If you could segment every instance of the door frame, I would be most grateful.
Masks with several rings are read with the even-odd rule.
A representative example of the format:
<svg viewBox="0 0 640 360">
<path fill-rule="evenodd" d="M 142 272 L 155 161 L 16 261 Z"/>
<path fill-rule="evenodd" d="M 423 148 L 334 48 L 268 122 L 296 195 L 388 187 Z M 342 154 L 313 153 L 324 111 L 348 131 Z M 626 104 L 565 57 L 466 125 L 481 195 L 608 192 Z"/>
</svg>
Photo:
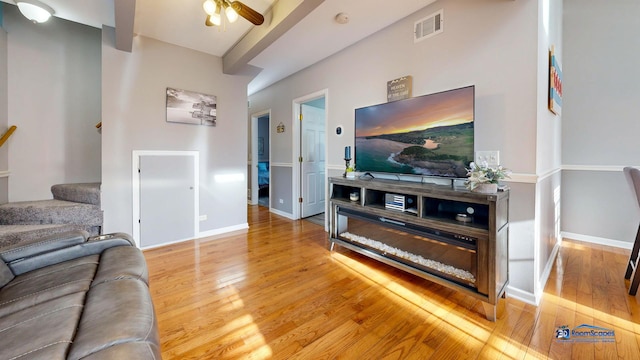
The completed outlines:
<svg viewBox="0 0 640 360">
<path fill-rule="evenodd" d="M 301 196 L 301 165 L 299 161 L 301 142 L 300 108 L 302 104 L 309 102 L 309 101 L 324 97 L 325 101 L 324 118 L 325 132 L 325 136 L 324 140 L 325 144 L 325 174 L 327 174 L 328 154 L 328 146 L 327 146 L 329 132 L 328 130 L 329 90 L 326 88 L 310 94 L 294 99 L 292 103 L 293 124 L 292 129 L 293 144 L 292 159 L 293 169 L 292 173 L 293 219 L 296 220 L 301 218 L 302 210 L 302 204 L 298 200 Z M 325 181 L 325 195 L 328 191 L 327 185 L 329 182 Z"/>
<path fill-rule="evenodd" d="M 194 192 L 194 237 L 198 237 L 199 231 L 199 151 L 170 151 L 148 150 L 132 150 L 132 212 L 133 238 L 136 246 L 140 248 L 140 225 L 139 221 L 140 217 L 140 178 L 139 173 L 140 157 L 145 156 L 191 156 L 194 163 Z"/>
<path fill-rule="evenodd" d="M 258 171 L 257 173 L 258 156 L 258 124 L 259 118 L 269 115 L 268 125 L 269 131 L 269 146 L 267 150 L 269 158 L 269 165 L 271 165 L 271 128 L 272 123 L 271 114 L 271 109 L 262 111 L 251 114 L 251 160 L 248 162 L 251 167 L 251 188 L 250 205 L 257 205 L 259 198 Z M 269 183 L 271 186 L 271 166 L 269 168 Z M 271 209 L 271 193 L 270 191 L 269 202 L 269 209 Z"/>
</svg>

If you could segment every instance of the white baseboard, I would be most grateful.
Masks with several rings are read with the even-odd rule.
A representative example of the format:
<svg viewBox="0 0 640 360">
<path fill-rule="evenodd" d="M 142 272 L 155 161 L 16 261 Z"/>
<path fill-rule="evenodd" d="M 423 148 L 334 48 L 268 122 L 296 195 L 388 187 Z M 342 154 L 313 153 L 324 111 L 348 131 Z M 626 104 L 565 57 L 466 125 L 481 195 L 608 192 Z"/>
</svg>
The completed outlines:
<svg viewBox="0 0 640 360">
<path fill-rule="evenodd" d="M 240 224 L 226 227 L 217 229 L 215 229 L 199 233 L 196 239 L 213 236 L 240 230 L 244 230 L 249 228 L 248 223 L 242 223 L 244 224 Z"/>
<path fill-rule="evenodd" d="M 539 289 L 539 293 L 538 296 L 535 296 L 536 305 L 540 303 L 544 289 L 554 265 L 557 256 L 562 244 L 562 238 L 560 241 L 556 243 L 548 260 L 546 264 L 540 279 L 538 280 L 537 289 Z"/>
<path fill-rule="evenodd" d="M 181 239 L 173 241 L 157 244 L 152 245 L 148 246 L 140 247 L 141 250 L 147 250 L 166 246 L 188 241 L 194 240 L 194 238 L 184 238 L 186 239 Z"/>
<path fill-rule="evenodd" d="M 188 241 L 195 240 L 207 237 L 218 235 L 235 231 L 248 229 L 248 223 L 240 224 L 223 228 L 210 230 L 205 232 L 201 232 L 194 238 L 189 238 L 172 241 L 160 244 L 156 244 L 149 246 L 141 247 L 141 250 L 147 250 Z"/>
<path fill-rule="evenodd" d="M 291 220 L 298 220 L 293 217 L 293 214 L 284 212 L 273 208 L 270 208 L 270 212 L 271 212 L 277 215 L 282 216 Z"/>
<path fill-rule="evenodd" d="M 563 238 L 565 238 L 584 242 L 614 247 L 626 249 L 630 250 L 634 244 L 631 242 L 627 242 L 623 241 L 604 238 L 567 232 L 563 231 L 561 234 Z"/>
<path fill-rule="evenodd" d="M 536 302 L 536 296 L 532 293 L 524 291 L 520 289 L 514 288 L 510 286 L 507 286 L 506 292 L 507 296 L 508 297 L 516 299 L 535 306 L 538 306 L 538 302 Z"/>
</svg>

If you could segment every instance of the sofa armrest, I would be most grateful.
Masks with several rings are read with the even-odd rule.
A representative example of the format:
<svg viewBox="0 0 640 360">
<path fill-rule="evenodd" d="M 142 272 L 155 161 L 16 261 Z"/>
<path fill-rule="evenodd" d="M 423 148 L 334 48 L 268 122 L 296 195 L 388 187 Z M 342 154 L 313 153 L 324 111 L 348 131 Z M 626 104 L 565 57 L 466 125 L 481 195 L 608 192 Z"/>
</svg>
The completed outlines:
<svg viewBox="0 0 640 360">
<path fill-rule="evenodd" d="M 114 239 L 119 239 L 123 241 L 127 241 L 131 246 L 136 246 L 134 241 L 132 237 L 125 233 L 109 233 L 111 234 L 106 234 L 88 237 L 87 242 L 102 241 Z"/>
<path fill-rule="evenodd" d="M 86 256 L 98 254 L 102 253 L 105 249 L 117 246 L 132 246 L 133 242 L 129 235 L 122 233 L 115 233 L 106 235 L 87 238 L 85 235 L 80 242 L 78 237 L 71 238 L 64 237 L 63 241 L 65 245 L 55 247 L 51 245 L 46 245 L 46 250 L 37 246 L 34 247 L 40 251 L 33 250 L 33 248 L 29 251 L 15 249 L 17 251 L 0 254 L 11 270 L 16 276 L 36 269 L 74 259 Z"/>
<path fill-rule="evenodd" d="M 0 257 L 5 263 L 9 263 L 18 259 L 30 257 L 56 250 L 66 248 L 78 244 L 86 242 L 89 235 L 86 231 L 71 231 L 57 234 L 41 238 L 31 242 L 25 243 L 20 243 L 10 247 L 3 248 L 0 253 Z"/>
</svg>

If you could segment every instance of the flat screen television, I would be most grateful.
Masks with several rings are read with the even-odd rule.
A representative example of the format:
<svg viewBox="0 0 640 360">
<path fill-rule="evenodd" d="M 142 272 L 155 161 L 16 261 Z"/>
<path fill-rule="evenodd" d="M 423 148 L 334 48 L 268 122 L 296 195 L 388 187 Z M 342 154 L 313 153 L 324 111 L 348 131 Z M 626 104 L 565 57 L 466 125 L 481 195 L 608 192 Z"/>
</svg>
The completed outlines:
<svg viewBox="0 0 640 360">
<path fill-rule="evenodd" d="M 403 174 L 457 178 L 466 177 L 467 169 L 474 158 L 474 121 L 475 89 L 473 85 L 466 87 L 355 109 L 355 163 L 357 171 L 366 172 Z"/>
</svg>

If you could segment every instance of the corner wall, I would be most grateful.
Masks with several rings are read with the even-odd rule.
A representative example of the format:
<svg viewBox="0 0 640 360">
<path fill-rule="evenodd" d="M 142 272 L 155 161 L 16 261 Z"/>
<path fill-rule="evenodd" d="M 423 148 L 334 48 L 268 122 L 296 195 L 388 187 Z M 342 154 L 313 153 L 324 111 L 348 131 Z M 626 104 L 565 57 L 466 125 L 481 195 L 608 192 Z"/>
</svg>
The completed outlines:
<svg viewBox="0 0 640 360">
<path fill-rule="evenodd" d="M 538 5 L 536 1 L 440 0 L 350 47 L 251 96 L 250 101 L 252 114 L 270 108 L 272 112 L 272 163 L 294 164 L 298 152 L 293 148 L 292 119 L 292 100 L 326 88 L 329 92 L 327 133 L 328 167 L 330 174 L 341 173 L 344 166 L 342 159 L 344 146 L 353 145 L 354 133 L 354 108 L 386 102 L 386 82 L 405 75 L 413 75 L 413 96 L 476 84 L 475 150 L 499 150 L 502 163 L 519 175 L 513 182 L 510 206 L 510 286 L 529 301 L 533 301 L 534 285 L 537 280 L 533 256 L 535 245 L 535 185 L 537 134 Z M 444 9 L 444 32 L 417 44 L 413 43 L 413 25 L 415 21 L 440 9 Z M 275 127 L 281 121 L 287 130 L 284 134 L 276 134 Z M 292 185 L 290 176 L 287 184 L 280 184 L 283 191 L 291 192 Z M 340 124 L 344 127 L 343 136 L 337 136 L 334 129 Z M 274 198 L 281 197 L 294 200 L 285 194 L 274 194 Z"/>
<path fill-rule="evenodd" d="M 536 171 L 537 179 L 536 190 L 535 237 L 536 245 L 534 249 L 535 259 L 535 285 L 536 303 L 540 298 L 560 244 L 562 178 L 561 173 L 561 144 L 562 114 L 555 114 L 548 109 L 549 79 L 549 50 L 553 46 L 555 55 L 562 65 L 563 55 L 563 0 L 540 0 L 538 4 L 538 25 L 537 108 L 536 135 Z"/>
<path fill-rule="evenodd" d="M 623 166 L 640 166 L 640 147 L 637 142 L 640 131 L 640 87 L 637 83 L 640 79 L 640 23 L 637 18 L 640 13 L 640 2 L 633 0 L 620 0 L 613 3 L 605 0 L 564 0 L 564 97 L 562 135 L 563 190 L 562 199 L 562 228 L 564 236 L 580 240 L 627 248 L 631 248 L 634 240 L 640 215 L 637 202 L 622 173 Z"/>
<path fill-rule="evenodd" d="M 7 34 L 3 27 L 3 8 L 4 4 L 0 4 L 0 134 L 3 134 L 8 128 L 8 92 L 7 73 L 8 69 L 7 56 Z M 8 142 L 0 148 L 0 204 L 8 202 L 8 150 L 9 144 Z"/>
<path fill-rule="evenodd" d="M 34 24 L 22 16 L 15 5 L 4 4 L 4 27 L 7 33 L 8 93 L 8 124 L 18 128 L 9 141 L 8 153 L 9 187 L 9 201 L 19 201 L 48 199 L 53 198 L 49 188 L 56 183 L 84 182 L 97 182 L 101 179 L 100 165 L 101 137 L 94 125 L 101 120 L 100 97 L 100 78 L 101 70 L 100 47 L 100 30 L 54 17 L 44 24 Z"/>
<path fill-rule="evenodd" d="M 132 233 L 132 150 L 191 150 L 200 152 L 200 215 L 207 215 L 208 219 L 200 222 L 200 236 L 232 229 L 247 228 L 246 188 L 247 158 L 247 85 L 250 77 L 223 75 L 221 58 L 141 36 L 135 36 L 132 53 L 116 50 L 113 44 L 114 28 L 104 27 L 102 47 L 102 107 L 103 111 L 102 202 L 104 213 L 104 232 L 118 231 Z M 166 87 L 173 87 L 217 96 L 217 125 L 213 127 L 166 122 Z M 219 175 L 231 175 L 232 181 L 217 180 Z"/>
</svg>

